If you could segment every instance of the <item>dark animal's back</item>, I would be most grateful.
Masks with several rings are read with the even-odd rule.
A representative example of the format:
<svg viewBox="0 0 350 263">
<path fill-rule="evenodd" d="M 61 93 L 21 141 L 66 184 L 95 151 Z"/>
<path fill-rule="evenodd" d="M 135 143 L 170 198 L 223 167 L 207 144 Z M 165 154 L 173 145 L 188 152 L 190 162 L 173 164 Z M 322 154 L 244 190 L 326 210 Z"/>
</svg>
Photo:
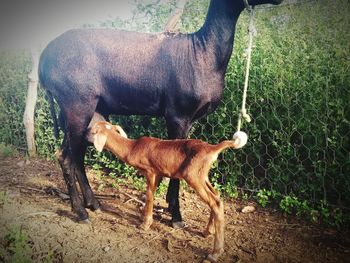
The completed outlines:
<svg viewBox="0 0 350 263">
<path fill-rule="evenodd" d="M 144 64 L 151 60 L 158 53 L 161 43 L 164 39 L 164 35 L 160 34 L 149 34 L 119 30 L 107 29 L 74 29 L 64 33 L 49 43 L 43 52 L 40 61 L 39 72 L 43 75 L 46 71 L 55 68 L 59 68 L 62 70 L 70 70 L 74 68 L 87 67 L 101 70 L 111 68 L 105 72 L 106 76 L 114 70 L 117 71 L 119 67 L 124 67 L 124 70 L 139 64 Z"/>
<path fill-rule="evenodd" d="M 60 100 L 60 96 L 66 98 L 77 98 L 77 90 L 83 100 L 91 101 L 91 98 L 97 97 L 101 98 L 99 106 L 112 113 L 121 114 L 134 114 L 163 115 L 162 109 L 165 103 L 164 94 L 165 90 L 181 89 L 181 76 L 179 68 L 188 72 L 189 63 L 185 63 L 183 52 L 178 48 L 174 50 L 173 45 L 186 49 L 187 45 L 178 44 L 187 42 L 188 35 L 175 35 L 163 33 L 155 34 L 141 33 L 110 29 L 76 29 L 68 31 L 55 39 L 48 45 L 41 55 L 39 67 L 39 77 L 43 86 L 53 94 L 56 99 Z"/>
</svg>

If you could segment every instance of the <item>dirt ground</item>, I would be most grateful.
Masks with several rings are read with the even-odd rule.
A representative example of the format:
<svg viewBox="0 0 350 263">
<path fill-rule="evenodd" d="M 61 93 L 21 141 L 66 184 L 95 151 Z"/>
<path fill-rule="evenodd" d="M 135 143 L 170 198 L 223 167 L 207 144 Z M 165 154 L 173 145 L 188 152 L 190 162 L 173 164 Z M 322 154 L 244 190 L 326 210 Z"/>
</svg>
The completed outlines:
<svg viewBox="0 0 350 263">
<path fill-rule="evenodd" d="M 186 225 L 184 229 L 174 229 L 169 225 L 170 216 L 166 211 L 166 204 L 163 197 L 156 198 L 155 205 L 154 222 L 150 230 L 145 232 L 138 228 L 142 207 L 143 193 L 134 189 L 130 186 L 120 185 L 116 188 L 111 186 L 113 182 L 109 179 L 104 180 L 101 188 L 101 178 L 92 172 L 88 172 L 89 179 L 102 205 L 102 213 L 89 212 L 91 224 L 79 224 L 71 211 L 69 201 L 65 199 L 66 188 L 57 163 L 40 159 L 27 161 L 22 157 L 0 158 L 0 192 L 6 193 L 6 200 L 0 201 L 0 246 L 6 250 L 4 237 L 13 226 L 19 226 L 28 233 L 34 262 L 44 262 L 43 258 L 49 251 L 53 256 L 55 262 L 155 262 L 201 262 L 213 245 L 213 237 L 204 238 L 201 234 L 207 223 L 209 210 L 192 191 L 181 190 L 181 207 Z M 347 233 L 306 223 L 292 217 L 286 217 L 275 211 L 258 207 L 253 213 L 241 213 L 242 207 L 248 204 L 235 200 L 225 200 L 225 217 L 226 221 L 225 240 L 225 252 L 218 262 L 350 262 L 350 237 Z"/>
</svg>

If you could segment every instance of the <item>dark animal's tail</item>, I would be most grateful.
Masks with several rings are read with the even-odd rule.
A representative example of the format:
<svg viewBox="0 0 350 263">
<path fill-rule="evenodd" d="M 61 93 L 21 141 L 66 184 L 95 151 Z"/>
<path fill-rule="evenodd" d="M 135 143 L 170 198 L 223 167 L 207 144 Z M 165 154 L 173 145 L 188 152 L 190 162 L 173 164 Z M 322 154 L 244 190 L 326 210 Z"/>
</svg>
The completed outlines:
<svg viewBox="0 0 350 263">
<path fill-rule="evenodd" d="M 59 136 L 59 127 L 57 119 L 56 111 L 55 109 L 54 100 L 52 95 L 48 90 L 47 93 L 47 98 L 50 105 L 50 112 L 52 116 L 54 128 L 54 135 L 57 140 Z"/>
</svg>

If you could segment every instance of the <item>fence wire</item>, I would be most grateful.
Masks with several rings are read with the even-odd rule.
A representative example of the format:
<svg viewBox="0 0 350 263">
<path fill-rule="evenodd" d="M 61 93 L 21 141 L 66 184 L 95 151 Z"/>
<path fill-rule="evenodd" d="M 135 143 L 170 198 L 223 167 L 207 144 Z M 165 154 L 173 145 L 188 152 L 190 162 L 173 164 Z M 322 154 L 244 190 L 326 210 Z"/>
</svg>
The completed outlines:
<svg viewBox="0 0 350 263">
<path fill-rule="evenodd" d="M 253 122 L 244 125 L 242 129 L 249 134 L 249 142 L 242 150 L 229 150 L 220 155 L 217 165 L 211 170 L 211 176 L 217 187 L 230 195 L 251 193 L 255 194 L 263 190 L 288 196 L 294 196 L 303 201 L 318 204 L 326 202 L 332 206 L 348 210 L 350 206 L 350 79 L 349 72 L 350 68 L 349 2 L 345 0 L 330 1 L 320 0 L 257 10 L 256 20 L 258 33 L 255 37 L 247 101 L 247 108 Z M 231 139 L 236 128 L 242 94 L 245 62 L 244 55 L 247 41 L 247 14 L 242 14 L 237 27 L 234 50 L 227 72 L 223 99 L 217 110 L 212 114 L 194 124 L 190 134 L 190 138 L 197 138 L 213 143 L 226 139 Z M 1 53 L 0 105 L 1 111 L 0 143 L 13 145 L 20 150 L 25 148 L 24 128 L 22 120 L 27 83 L 26 76 L 30 70 L 28 57 L 22 54 L 6 60 Z M 41 91 L 36 112 L 36 141 L 39 154 L 52 157 L 57 144 L 53 136 L 52 121 L 47 104 Z M 149 135 L 166 138 L 165 121 L 149 117 L 117 117 L 113 120 L 120 123 L 131 137 Z M 190 18 L 194 12 L 185 11 L 182 23 L 185 30 L 190 31 L 196 28 Z M 90 151 L 87 162 L 91 164 L 107 160 Z M 109 161 L 109 168 L 122 167 L 114 161 Z"/>
</svg>

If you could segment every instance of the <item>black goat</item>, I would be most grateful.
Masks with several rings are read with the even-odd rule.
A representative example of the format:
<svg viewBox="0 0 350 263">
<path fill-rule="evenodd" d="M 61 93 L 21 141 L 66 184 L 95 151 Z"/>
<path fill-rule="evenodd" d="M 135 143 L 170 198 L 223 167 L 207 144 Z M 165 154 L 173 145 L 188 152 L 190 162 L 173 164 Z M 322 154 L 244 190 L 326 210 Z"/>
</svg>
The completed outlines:
<svg viewBox="0 0 350 263">
<path fill-rule="evenodd" d="M 185 138 L 193 122 L 215 110 L 221 100 L 224 84 L 224 77 L 232 51 L 236 21 L 244 8 L 244 0 L 211 0 L 205 23 L 199 31 L 191 34 L 173 34 L 169 33 L 151 34 L 123 31 L 112 29 L 77 29 L 68 31 L 49 43 L 41 55 L 39 67 L 39 76 L 41 84 L 46 90 L 51 102 L 55 98 L 61 110 L 61 116 L 65 135 L 59 156 L 59 160 L 68 189 L 73 210 L 78 214 L 80 220 L 87 221 L 88 215 L 84 207 L 96 210 L 99 206 L 86 177 L 84 166 L 84 160 L 87 144 L 85 137 L 89 124 L 94 122 L 94 116 L 99 120 L 108 118 L 109 114 L 130 115 L 148 115 L 165 117 L 169 139 Z M 179 180 L 172 179 L 169 185 L 167 199 L 172 217 L 173 226 L 182 226 L 182 220 L 179 207 Z M 249 0 L 249 5 L 270 4 L 279 4 L 283 0 Z M 77 178 L 84 200 L 84 205 L 78 194 L 76 180 Z"/>
</svg>

